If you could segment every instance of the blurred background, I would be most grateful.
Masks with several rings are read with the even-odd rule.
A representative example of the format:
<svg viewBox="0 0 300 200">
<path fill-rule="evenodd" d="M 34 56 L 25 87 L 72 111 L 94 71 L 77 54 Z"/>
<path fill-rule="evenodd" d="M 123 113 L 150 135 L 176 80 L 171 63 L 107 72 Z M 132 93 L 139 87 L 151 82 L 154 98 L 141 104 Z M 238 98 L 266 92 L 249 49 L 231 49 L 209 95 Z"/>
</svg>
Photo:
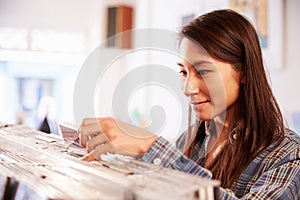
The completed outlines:
<svg viewBox="0 0 300 200">
<path fill-rule="evenodd" d="M 299 38 L 300 32 L 300 0 L 175 0 L 39 0 L 0 0 L 0 121 L 9 123 L 26 124 L 37 128 L 45 116 L 55 120 L 73 122 L 73 93 L 76 77 L 84 60 L 89 54 L 94 49 L 110 36 L 116 33 L 135 28 L 161 28 L 176 31 L 183 25 L 198 15 L 211 10 L 221 8 L 232 8 L 248 17 L 254 24 L 259 34 L 272 87 L 278 100 L 288 126 L 300 133 L 300 96 L 299 89 L 300 81 L 299 50 L 300 42 Z M 111 41 L 108 48 L 115 49 L 133 48 L 129 42 L 135 38 L 131 36 L 122 42 Z M 132 106 L 132 117 L 139 119 L 142 109 Z"/>
</svg>

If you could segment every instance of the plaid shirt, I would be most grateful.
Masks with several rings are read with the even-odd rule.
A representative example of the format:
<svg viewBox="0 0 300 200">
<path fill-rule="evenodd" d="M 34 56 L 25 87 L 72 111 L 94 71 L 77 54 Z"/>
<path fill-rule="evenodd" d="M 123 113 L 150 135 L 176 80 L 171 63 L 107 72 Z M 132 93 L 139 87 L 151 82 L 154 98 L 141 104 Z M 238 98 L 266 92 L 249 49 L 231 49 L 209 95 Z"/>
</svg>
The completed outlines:
<svg viewBox="0 0 300 200">
<path fill-rule="evenodd" d="M 245 199 L 271 199 L 300 200 L 300 137 L 290 130 L 286 129 L 285 133 L 285 137 L 281 144 L 277 148 L 272 151 L 265 150 L 249 164 L 241 174 L 239 179 L 236 183 L 236 188 L 235 192 L 230 189 L 219 188 L 219 199 L 236 199 L 240 198 Z M 205 161 L 203 159 L 205 154 L 200 145 L 196 146 L 191 159 L 189 159 L 183 155 L 182 151 L 180 150 L 184 137 L 180 137 L 175 148 L 172 144 L 162 137 L 159 137 L 156 141 L 142 158 L 146 162 L 162 166 L 179 170 L 188 173 L 211 179 L 212 175 L 210 171 L 202 167 Z M 210 136 L 208 134 L 202 143 L 206 146 Z"/>
</svg>

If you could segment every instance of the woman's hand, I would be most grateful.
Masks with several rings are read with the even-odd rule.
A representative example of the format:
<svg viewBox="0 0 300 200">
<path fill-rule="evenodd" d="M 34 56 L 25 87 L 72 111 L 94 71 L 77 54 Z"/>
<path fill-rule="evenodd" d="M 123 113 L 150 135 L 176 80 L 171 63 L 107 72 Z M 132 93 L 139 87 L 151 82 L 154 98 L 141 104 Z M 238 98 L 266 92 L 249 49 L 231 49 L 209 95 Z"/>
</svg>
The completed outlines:
<svg viewBox="0 0 300 200">
<path fill-rule="evenodd" d="M 146 153 L 151 146 L 156 140 L 157 136 L 149 132 L 142 128 L 136 127 L 123 122 L 118 121 L 112 118 L 88 118 L 83 120 L 81 127 L 79 129 L 79 136 L 81 145 L 87 149 L 88 153 L 81 159 L 88 161 L 99 159 L 101 154 L 110 153 L 115 153 L 125 155 L 135 156 L 136 157 L 142 154 Z"/>
</svg>

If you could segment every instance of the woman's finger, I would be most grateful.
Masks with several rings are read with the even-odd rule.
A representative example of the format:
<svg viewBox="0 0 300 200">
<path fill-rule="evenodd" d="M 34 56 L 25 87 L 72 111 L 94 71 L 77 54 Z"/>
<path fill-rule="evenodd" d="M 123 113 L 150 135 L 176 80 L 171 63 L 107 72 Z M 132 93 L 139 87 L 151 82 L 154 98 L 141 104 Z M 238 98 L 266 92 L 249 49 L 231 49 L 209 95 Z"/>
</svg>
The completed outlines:
<svg viewBox="0 0 300 200">
<path fill-rule="evenodd" d="M 87 161 L 91 161 L 100 159 L 100 155 L 102 154 L 111 153 L 115 153 L 115 150 L 114 152 L 112 145 L 111 147 L 110 143 L 104 143 L 104 144 L 96 146 L 95 149 L 94 149 L 83 157 L 80 159 Z"/>
<path fill-rule="evenodd" d="M 97 123 L 97 119 L 95 118 L 84 118 L 82 121 L 81 126 L 86 126 Z"/>
<path fill-rule="evenodd" d="M 103 134 L 100 134 L 96 136 L 87 141 L 86 146 L 87 151 L 89 152 L 96 148 L 99 145 L 101 145 L 107 142 L 108 141 L 107 137 Z"/>
<path fill-rule="evenodd" d="M 84 155 L 81 159 L 81 160 L 88 161 L 88 162 L 96 160 L 96 159 L 93 155 L 89 154 Z"/>
<path fill-rule="evenodd" d="M 102 131 L 101 127 L 97 124 L 99 123 L 94 123 L 94 124 L 83 126 L 80 127 L 78 131 L 79 135 L 80 142 L 83 147 L 86 147 L 86 144 L 88 140 L 97 135 L 101 133 Z"/>
</svg>

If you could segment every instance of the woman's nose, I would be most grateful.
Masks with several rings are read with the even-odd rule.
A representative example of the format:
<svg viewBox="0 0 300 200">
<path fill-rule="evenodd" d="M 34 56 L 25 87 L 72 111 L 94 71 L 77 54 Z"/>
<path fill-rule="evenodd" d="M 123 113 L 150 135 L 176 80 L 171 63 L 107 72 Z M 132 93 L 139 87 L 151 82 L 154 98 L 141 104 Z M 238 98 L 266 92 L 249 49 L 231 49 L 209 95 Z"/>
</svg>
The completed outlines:
<svg viewBox="0 0 300 200">
<path fill-rule="evenodd" d="M 197 83 L 196 84 L 197 80 L 196 82 L 195 78 L 191 77 L 187 77 L 184 83 L 183 89 L 183 93 L 187 96 L 188 96 L 199 93 L 200 91 L 200 89 Z"/>
</svg>

